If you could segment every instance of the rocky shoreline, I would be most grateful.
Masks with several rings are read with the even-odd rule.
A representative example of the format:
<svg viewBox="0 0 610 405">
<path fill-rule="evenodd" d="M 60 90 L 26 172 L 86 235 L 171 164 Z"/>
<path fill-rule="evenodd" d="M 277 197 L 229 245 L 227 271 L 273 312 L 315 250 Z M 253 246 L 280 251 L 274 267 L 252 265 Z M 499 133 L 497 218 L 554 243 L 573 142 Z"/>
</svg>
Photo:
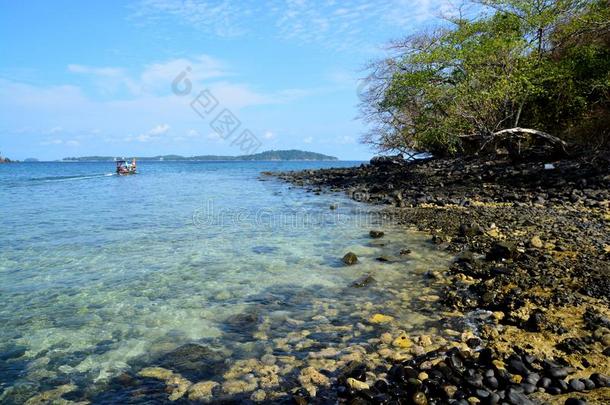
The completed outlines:
<svg viewBox="0 0 610 405">
<path fill-rule="evenodd" d="M 461 336 L 461 343 L 452 342 L 434 350 L 416 343 L 419 350 L 404 360 L 393 362 L 382 378 L 371 378 L 366 364 L 354 363 L 342 370 L 332 389 L 341 403 L 416 403 L 496 404 L 553 403 L 561 404 L 610 403 L 610 206 L 610 173 L 608 161 L 587 162 L 580 158 L 553 162 L 462 159 L 436 159 L 407 162 L 397 156 L 373 159 L 370 164 L 355 168 L 314 170 L 270 174 L 315 193 L 343 192 L 358 200 L 387 206 L 387 213 L 398 223 L 415 227 L 433 234 L 430 243 L 457 255 L 447 274 L 433 273 L 428 276 L 446 284 L 441 300 L 445 310 L 471 325 L 477 334 Z M 323 396 L 316 399 L 309 397 L 297 403 L 324 402 Z"/>
<path fill-rule="evenodd" d="M 340 289 L 300 288 L 280 285 L 248 298 L 245 310 L 226 319 L 222 337 L 159 349 L 101 387 L 77 386 L 70 378 L 52 380 L 52 388 L 33 396 L 28 386 L 11 387 L 9 403 L 140 403 L 409 404 L 610 404 L 610 265 L 610 172 L 607 162 L 595 165 L 576 160 L 553 162 L 525 162 L 462 160 L 434 160 L 407 162 L 397 158 L 381 158 L 361 167 L 282 173 L 263 173 L 261 180 L 280 179 L 316 194 L 342 192 L 357 200 L 383 206 L 371 227 L 366 246 L 335 258 L 336 264 L 354 269 L 354 281 Z M 420 250 L 439 254 L 415 269 L 407 263 L 417 263 Z M 357 267 L 367 260 L 376 260 L 373 272 L 361 275 Z M 396 238 L 407 230 L 421 230 L 407 239 Z M 329 212 L 341 211 L 341 204 L 331 203 Z M 397 272 L 398 277 L 386 278 L 387 271 Z M 399 276 L 409 267 L 409 277 Z"/>
</svg>

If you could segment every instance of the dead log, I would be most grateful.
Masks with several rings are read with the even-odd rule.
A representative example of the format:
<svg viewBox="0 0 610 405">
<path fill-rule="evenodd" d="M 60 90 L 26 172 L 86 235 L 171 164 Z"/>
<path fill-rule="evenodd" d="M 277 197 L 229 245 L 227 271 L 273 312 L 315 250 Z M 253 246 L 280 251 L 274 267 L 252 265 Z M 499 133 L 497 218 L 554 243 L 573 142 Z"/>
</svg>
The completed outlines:
<svg viewBox="0 0 610 405">
<path fill-rule="evenodd" d="M 510 155 L 515 157 L 520 156 L 535 149 L 536 147 L 540 147 L 547 152 L 564 154 L 567 154 L 568 144 L 557 137 L 541 131 L 527 128 L 521 128 L 517 127 L 498 131 L 489 135 L 469 135 L 461 137 L 465 144 L 470 145 L 470 149 L 474 144 L 478 150 L 476 154 L 497 153 L 499 148 L 505 148 Z"/>
</svg>

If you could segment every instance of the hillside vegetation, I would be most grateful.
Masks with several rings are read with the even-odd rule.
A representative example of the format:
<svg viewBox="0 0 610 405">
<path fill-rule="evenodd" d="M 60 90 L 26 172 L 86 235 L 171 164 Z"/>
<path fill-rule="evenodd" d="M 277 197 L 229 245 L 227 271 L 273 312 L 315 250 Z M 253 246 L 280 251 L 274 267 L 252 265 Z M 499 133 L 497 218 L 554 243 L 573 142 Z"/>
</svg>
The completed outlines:
<svg viewBox="0 0 610 405">
<path fill-rule="evenodd" d="M 496 145 L 524 147 L 538 141 L 562 152 L 578 150 L 599 151 L 608 147 L 610 135 L 610 2 L 606 0 L 587 1 L 577 0 L 481 0 L 476 3 L 479 13 L 473 18 L 458 16 L 449 18 L 443 27 L 415 35 L 392 44 L 392 56 L 371 64 L 366 89 L 361 107 L 363 116 L 375 125 L 363 140 L 384 151 L 425 151 L 440 155 L 458 155 L 484 152 L 489 149 L 496 151 Z"/>
</svg>

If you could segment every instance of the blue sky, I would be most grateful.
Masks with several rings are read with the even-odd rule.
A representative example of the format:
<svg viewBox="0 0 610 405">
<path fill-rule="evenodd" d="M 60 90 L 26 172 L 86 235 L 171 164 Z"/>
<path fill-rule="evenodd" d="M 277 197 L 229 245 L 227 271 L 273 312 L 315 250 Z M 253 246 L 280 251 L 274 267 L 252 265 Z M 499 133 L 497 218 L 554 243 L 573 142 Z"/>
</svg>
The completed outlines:
<svg viewBox="0 0 610 405">
<path fill-rule="evenodd" d="M 202 155 L 207 154 L 239 155 L 242 151 L 233 141 L 246 128 L 261 142 L 260 150 L 296 148 L 330 154 L 343 159 L 369 159 L 375 152 L 358 142 L 367 127 L 358 118 L 358 81 L 367 62 L 381 55 L 388 41 L 438 23 L 438 16 L 451 10 L 448 0 L 333 1 L 277 0 L 263 1 L 161 0 L 85 2 L 83 1 L 0 1 L 0 153 L 14 159 L 28 158 L 59 159 L 68 156 L 100 155 L 143 156 L 162 154 Z M 226 107 L 242 124 L 231 136 L 219 134 L 210 127 L 210 122 Z M 201 117 L 191 107 L 192 100 L 206 88 L 218 102 L 218 107 L 207 116 Z M 192 91 L 185 96 L 172 93 L 172 81 L 187 68 Z"/>
</svg>

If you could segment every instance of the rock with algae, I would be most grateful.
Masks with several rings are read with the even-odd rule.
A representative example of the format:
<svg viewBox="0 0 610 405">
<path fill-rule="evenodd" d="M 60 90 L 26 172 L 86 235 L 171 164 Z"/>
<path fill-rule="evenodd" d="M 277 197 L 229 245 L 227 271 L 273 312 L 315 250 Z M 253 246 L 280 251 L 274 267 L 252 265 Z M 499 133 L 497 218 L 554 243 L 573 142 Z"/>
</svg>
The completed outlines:
<svg viewBox="0 0 610 405">
<path fill-rule="evenodd" d="M 316 395 L 316 386 L 330 386 L 330 379 L 326 376 L 322 374 L 313 367 L 308 367 L 301 370 L 298 380 L 303 387 L 309 392 L 312 397 Z"/>
<path fill-rule="evenodd" d="M 25 403 L 26 405 L 30 405 L 57 404 L 74 404 L 74 402 L 63 399 L 62 395 L 73 391 L 77 389 L 77 386 L 73 384 L 65 384 L 51 390 L 45 391 L 34 396 L 28 399 Z"/>
<path fill-rule="evenodd" d="M 183 397 L 187 392 L 192 383 L 181 375 L 170 370 L 160 367 L 148 367 L 141 370 L 138 375 L 142 377 L 153 378 L 164 381 L 170 394 L 169 399 L 171 401 L 175 401 Z"/>
<path fill-rule="evenodd" d="M 369 318 L 369 322 L 375 324 L 388 323 L 394 320 L 395 319 L 391 316 L 386 315 L 379 313 L 375 314 Z"/>
<path fill-rule="evenodd" d="M 203 381 L 197 383 L 190 386 L 188 390 L 188 399 L 192 401 L 204 401 L 209 400 L 213 397 L 212 390 L 220 384 L 214 381 Z"/>
</svg>

